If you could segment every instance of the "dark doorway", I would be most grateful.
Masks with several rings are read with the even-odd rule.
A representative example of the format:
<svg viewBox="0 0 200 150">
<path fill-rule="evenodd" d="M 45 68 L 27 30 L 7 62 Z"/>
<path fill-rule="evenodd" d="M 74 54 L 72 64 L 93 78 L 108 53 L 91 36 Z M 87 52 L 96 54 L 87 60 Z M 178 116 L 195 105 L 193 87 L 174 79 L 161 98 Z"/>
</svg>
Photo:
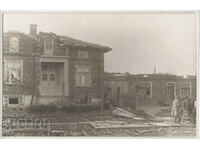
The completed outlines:
<svg viewBox="0 0 200 150">
<path fill-rule="evenodd" d="M 120 87 L 117 87 L 117 106 L 120 107 Z"/>
<path fill-rule="evenodd" d="M 172 102 L 175 97 L 175 83 L 168 83 L 167 86 L 167 93 L 169 101 Z"/>
</svg>

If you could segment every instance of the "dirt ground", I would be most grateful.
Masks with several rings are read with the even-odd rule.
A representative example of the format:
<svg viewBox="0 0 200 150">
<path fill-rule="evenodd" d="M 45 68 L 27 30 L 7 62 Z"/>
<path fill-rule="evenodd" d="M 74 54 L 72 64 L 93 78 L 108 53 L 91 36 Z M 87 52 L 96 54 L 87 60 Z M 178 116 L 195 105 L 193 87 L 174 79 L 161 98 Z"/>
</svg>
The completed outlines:
<svg viewBox="0 0 200 150">
<path fill-rule="evenodd" d="M 63 113 L 59 112 L 51 114 L 30 114 L 23 111 L 19 111 L 14 113 L 11 111 L 3 112 L 4 116 L 3 121 L 7 118 L 28 117 L 32 117 L 45 118 L 51 121 L 50 125 L 49 125 L 48 129 L 42 129 L 38 127 L 37 129 L 23 129 L 13 131 L 13 129 L 7 129 L 3 129 L 3 135 L 6 136 L 48 136 L 53 137 L 57 136 L 66 137 L 121 137 L 169 137 L 191 138 L 190 137 L 194 138 L 196 134 L 196 128 L 194 125 L 162 126 L 164 125 L 156 126 L 151 123 L 167 123 L 164 121 L 159 121 L 151 119 L 140 120 L 136 120 L 128 118 L 111 115 L 111 110 L 106 110 L 99 112 L 100 111 L 95 112 L 76 114 L 78 113 Z M 114 127 L 112 124 L 108 126 L 101 126 L 105 122 L 112 123 L 116 126 Z M 91 124 L 96 122 L 99 123 L 100 127 L 96 127 Z M 122 127 L 116 127 L 117 125 L 123 123 Z M 135 127 L 130 127 L 130 125 L 135 125 Z M 125 126 L 129 125 L 129 127 Z"/>
</svg>

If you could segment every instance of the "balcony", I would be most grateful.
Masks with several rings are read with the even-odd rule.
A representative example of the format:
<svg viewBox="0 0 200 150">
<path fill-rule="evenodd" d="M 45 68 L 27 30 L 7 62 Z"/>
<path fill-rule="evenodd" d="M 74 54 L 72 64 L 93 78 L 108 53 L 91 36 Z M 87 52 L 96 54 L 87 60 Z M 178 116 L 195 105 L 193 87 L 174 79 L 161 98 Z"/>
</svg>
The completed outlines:
<svg viewBox="0 0 200 150">
<path fill-rule="evenodd" d="M 63 48 L 56 48 L 52 49 L 44 49 L 44 56 L 67 56 L 67 50 Z"/>
<path fill-rule="evenodd" d="M 67 56 L 66 49 L 56 48 L 58 49 L 54 50 L 53 54 L 55 55 L 53 56 Z"/>
</svg>

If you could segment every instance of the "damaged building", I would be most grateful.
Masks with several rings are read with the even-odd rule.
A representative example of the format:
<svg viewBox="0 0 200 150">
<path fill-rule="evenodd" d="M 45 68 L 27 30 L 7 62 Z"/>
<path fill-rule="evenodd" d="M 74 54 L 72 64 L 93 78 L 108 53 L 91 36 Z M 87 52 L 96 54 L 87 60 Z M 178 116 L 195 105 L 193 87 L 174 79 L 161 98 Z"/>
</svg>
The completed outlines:
<svg viewBox="0 0 200 150">
<path fill-rule="evenodd" d="M 15 32 L 5 32 L 3 38 L 3 77 L 3 105 L 10 107 L 21 107 L 32 104 L 55 104 L 60 105 L 70 103 L 79 103 L 84 104 L 93 103 L 103 96 L 104 88 L 103 78 L 104 72 L 104 53 L 111 51 L 111 48 L 71 38 L 66 36 L 62 36 L 51 33 L 40 32 L 37 35 L 37 25 L 32 24 L 30 27 L 30 34 Z"/>
<path fill-rule="evenodd" d="M 171 74 L 162 74 L 154 72 L 153 74 L 139 74 L 135 75 L 127 73 L 104 73 L 104 54 L 112 50 L 111 48 L 75 39 L 65 36 L 58 35 L 54 33 L 40 32 L 37 35 L 37 25 L 32 24 L 30 27 L 30 33 L 28 34 L 17 32 L 5 32 L 3 38 L 3 105 L 10 107 L 21 107 L 28 106 L 32 104 L 54 104 L 59 105 L 75 103 L 82 104 L 87 104 L 98 103 L 103 97 L 105 101 L 111 101 L 114 106 L 122 107 L 129 106 L 134 107 L 140 105 L 170 105 L 175 96 L 192 98 L 196 97 L 196 76 L 179 76 Z"/>
<path fill-rule="evenodd" d="M 196 98 L 196 76 L 181 76 L 170 74 L 152 73 L 154 74 L 139 74 L 135 75 L 127 73 L 105 73 L 105 77 L 104 82 L 106 89 L 107 87 L 108 95 L 108 99 L 115 105 L 123 107 L 131 106 L 135 107 L 136 105 L 139 106 L 168 106 L 172 104 L 172 100 L 176 97 L 174 96 L 180 96 L 181 99 L 186 98 Z"/>
</svg>

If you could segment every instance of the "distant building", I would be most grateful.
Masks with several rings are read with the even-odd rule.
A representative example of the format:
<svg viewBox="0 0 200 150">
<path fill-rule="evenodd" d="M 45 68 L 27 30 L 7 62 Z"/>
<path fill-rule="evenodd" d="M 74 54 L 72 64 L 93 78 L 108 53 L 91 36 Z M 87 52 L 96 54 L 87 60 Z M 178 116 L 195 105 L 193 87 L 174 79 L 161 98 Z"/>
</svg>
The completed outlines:
<svg viewBox="0 0 200 150">
<path fill-rule="evenodd" d="M 4 65 L 3 74 L 4 78 L 3 83 L 3 101 L 4 106 L 12 107 L 29 105 L 31 104 L 49 104 L 53 103 L 59 105 L 70 103 L 88 103 L 92 100 L 103 96 L 104 88 L 103 84 L 104 64 L 104 54 L 112 49 L 111 48 L 78 40 L 69 37 L 57 35 L 53 33 L 47 33 L 41 32 L 37 34 L 37 25 L 30 25 L 30 34 L 11 32 L 4 33 L 3 40 L 3 67 Z"/>
<path fill-rule="evenodd" d="M 104 82 L 105 86 L 108 90 L 109 99 L 116 105 L 124 106 L 137 105 L 170 105 L 175 96 L 180 96 L 180 98 L 186 98 L 184 97 L 192 98 L 196 97 L 196 77 L 194 76 L 178 76 L 170 74 L 163 74 L 155 73 L 151 74 L 143 74 L 133 75 L 126 73 L 128 74 L 105 73 L 105 78 Z"/>
</svg>

